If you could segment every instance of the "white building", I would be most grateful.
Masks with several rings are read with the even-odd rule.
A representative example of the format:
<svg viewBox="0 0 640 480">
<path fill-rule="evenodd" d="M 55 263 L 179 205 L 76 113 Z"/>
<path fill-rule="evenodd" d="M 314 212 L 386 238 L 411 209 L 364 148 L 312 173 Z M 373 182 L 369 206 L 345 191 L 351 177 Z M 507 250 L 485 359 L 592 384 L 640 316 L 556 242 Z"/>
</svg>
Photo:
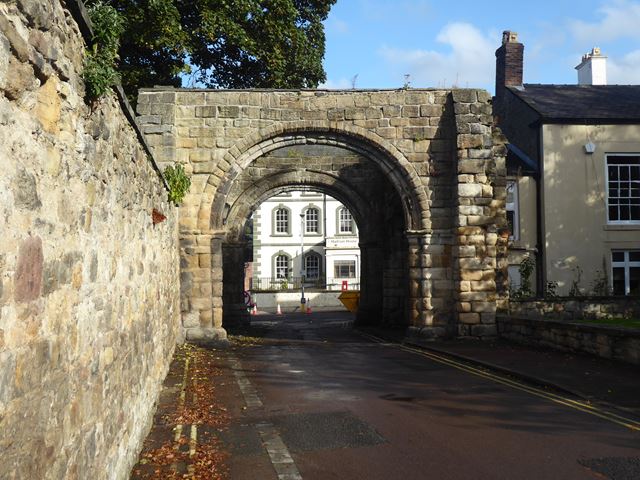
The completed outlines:
<svg viewBox="0 0 640 480">
<path fill-rule="evenodd" d="M 306 286 L 326 287 L 330 289 L 340 289 L 346 280 L 350 289 L 359 287 L 360 261 L 357 226 L 349 210 L 337 200 L 320 192 L 310 191 L 289 191 L 274 196 L 262 203 L 253 216 L 253 269 L 251 286 L 252 290 L 284 289 L 299 286 L 302 277 Z"/>
</svg>

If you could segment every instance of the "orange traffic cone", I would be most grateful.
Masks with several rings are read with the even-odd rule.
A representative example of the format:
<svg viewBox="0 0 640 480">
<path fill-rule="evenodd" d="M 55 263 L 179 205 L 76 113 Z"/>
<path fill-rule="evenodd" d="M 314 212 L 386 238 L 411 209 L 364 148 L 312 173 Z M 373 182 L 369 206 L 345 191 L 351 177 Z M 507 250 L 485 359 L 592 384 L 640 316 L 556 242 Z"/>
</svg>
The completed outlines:
<svg viewBox="0 0 640 480">
<path fill-rule="evenodd" d="M 252 315 L 256 315 L 257 313 L 257 305 L 254 304 L 252 311 Z"/>
<path fill-rule="evenodd" d="M 277 304 L 277 310 L 276 314 L 279 315 L 283 314 L 282 313 L 280 304 Z"/>
<path fill-rule="evenodd" d="M 311 314 L 312 312 L 310 304 L 310 302 L 311 301 L 307 300 L 307 305 L 306 314 Z"/>
</svg>

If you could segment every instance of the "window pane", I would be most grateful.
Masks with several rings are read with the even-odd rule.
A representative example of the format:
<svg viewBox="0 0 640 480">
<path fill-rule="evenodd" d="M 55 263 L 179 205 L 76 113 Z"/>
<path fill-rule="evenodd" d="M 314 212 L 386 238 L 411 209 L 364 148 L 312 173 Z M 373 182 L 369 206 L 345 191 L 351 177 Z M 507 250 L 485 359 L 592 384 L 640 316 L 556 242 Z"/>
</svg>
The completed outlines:
<svg viewBox="0 0 640 480">
<path fill-rule="evenodd" d="M 283 233 L 285 234 L 289 232 L 289 210 L 282 208 L 276 210 L 276 216 L 275 227 L 276 233 Z"/>
<path fill-rule="evenodd" d="M 622 220 L 629 220 L 630 218 L 630 208 L 626 205 L 621 205 L 619 209 L 620 214 L 619 215 L 619 219 Z"/>
<path fill-rule="evenodd" d="M 278 255 L 276 258 L 276 278 L 288 278 L 288 274 L 289 260 L 287 256 L 283 255 Z"/>
<path fill-rule="evenodd" d="M 613 268 L 613 295 L 625 295 L 625 281 L 624 268 Z"/>
<path fill-rule="evenodd" d="M 305 257 L 305 263 L 306 277 L 311 279 L 315 279 L 319 278 L 320 270 L 320 258 L 316 255 L 309 255 Z"/>
<path fill-rule="evenodd" d="M 640 262 L 640 251 L 630 251 L 629 254 L 629 261 L 632 262 Z"/>
<path fill-rule="evenodd" d="M 514 230 L 514 218 L 515 212 L 513 211 L 507 211 L 507 221 L 509 229 L 512 235 L 515 233 Z"/>
<path fill-rule="evenodd" d="M 355 261 L 336 261 L 334 264 L 334 277 L 339 278 L 355 278 Z"/>
<path fill-rule="evenodd" d="M 625 260 L 624 256 L 625 258 L 624 252 L 620 251 L 615 251 L 613 252 L 612 253 L 612 258 L 613 262 L 624 262 Z"/>
<path fill-rule="evenodd" d="M 630 267 L 629 272 L 629 294 L 635 296 L 640 296 L 640 267 Z"/>
<path fill-rule="evenodd" d="M 609 220 L 611 221 L 615 221 L 619 220 L 618 210 L 617 207 L 613 206 L 610 206 L 608 210 L 609 210 Z"/>
<path fill-rule="evenodd" d="M 350 212 L 345 208 L 341 208 L 339 211 L 339 233 L 353 233 L 353 220 Z"/>
<path fill-rule="evenodd" d="M 318 233 L 319 229 L 319 213 L 317 209 L 313 208 L 308 208 L 305 214 L 305 231 L 308 233 Z"/>
<path fill-rule="evenodd" d="M 609 178 L 608 185 L 608 195 L 609 221 L 640 221 L 640 156 L 607 156 L 607 163 L 608 165 L 607 170 Z"/>
<path fill-rule="evenodd" d="M 624 181 L 629 180 L 629 167 L 625 166 L 621 166 L 617 168 L 619 169 L 619 175 L 621 180 Z"/>
<path fill-rule="evenodd" d="M 616 165 L 620 164 L 625 165 L 636 165 L 640 164 L 640 156 L 636 155 L 608 155 L 607 158 L 607 163 L 610 165 Z"/>
<path fill-rule="evenodd" d="M 507 207 L 508 209 L 510 205 L 512 209 L 515 202 L 515 185 L 516 185 L 514 181 L 508 181 L 506 187 L 506 199 Z"/>
</svg>

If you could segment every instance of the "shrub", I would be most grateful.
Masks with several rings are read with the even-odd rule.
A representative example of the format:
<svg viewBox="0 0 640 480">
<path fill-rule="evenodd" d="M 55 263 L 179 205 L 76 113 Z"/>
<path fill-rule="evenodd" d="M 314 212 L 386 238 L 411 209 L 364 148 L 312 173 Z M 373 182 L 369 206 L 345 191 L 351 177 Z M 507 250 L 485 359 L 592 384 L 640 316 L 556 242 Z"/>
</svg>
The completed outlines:
<svg viewBox="0 0 640 480">
<path fill-rule="evenodd" d="M 179 164 L 174 166 L 168 166 L 164 172 L 164 176 L 169 186 L 169 201 L 177 204 L 181 203 L 183 199 L 190 187 L 191 181 L 186 174 L 182 165 Z"/>
</svg>

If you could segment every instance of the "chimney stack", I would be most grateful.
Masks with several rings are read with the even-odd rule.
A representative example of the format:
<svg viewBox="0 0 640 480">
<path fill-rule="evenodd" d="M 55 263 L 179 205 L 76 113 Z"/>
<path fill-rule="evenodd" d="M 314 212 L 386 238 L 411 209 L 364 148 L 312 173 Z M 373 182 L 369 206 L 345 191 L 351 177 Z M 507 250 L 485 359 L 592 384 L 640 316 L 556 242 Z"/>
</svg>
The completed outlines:
<svg viewBox="0 0 640 480">
<path fill-rule="evenodd" d="M 606 57 L 601 55 L 600 48 L 594 47 L 590 53 L 583 55 L 581 63 L 575 67 L 578 73 L 578 85 L 607 85 L 606 62 Z"/>
<path fill-rule="evenodd" d="M 505 87 L 510 86 L 521 86 L 523 83 L 523 59 L 524 45 L 518 42 L 518 33 L 507 30 L 503 32 L 502 45 L 495 51 L 496 59 L 495 102 L 495 106 L 499 109 L 505 94 Z"/>
</svg>

